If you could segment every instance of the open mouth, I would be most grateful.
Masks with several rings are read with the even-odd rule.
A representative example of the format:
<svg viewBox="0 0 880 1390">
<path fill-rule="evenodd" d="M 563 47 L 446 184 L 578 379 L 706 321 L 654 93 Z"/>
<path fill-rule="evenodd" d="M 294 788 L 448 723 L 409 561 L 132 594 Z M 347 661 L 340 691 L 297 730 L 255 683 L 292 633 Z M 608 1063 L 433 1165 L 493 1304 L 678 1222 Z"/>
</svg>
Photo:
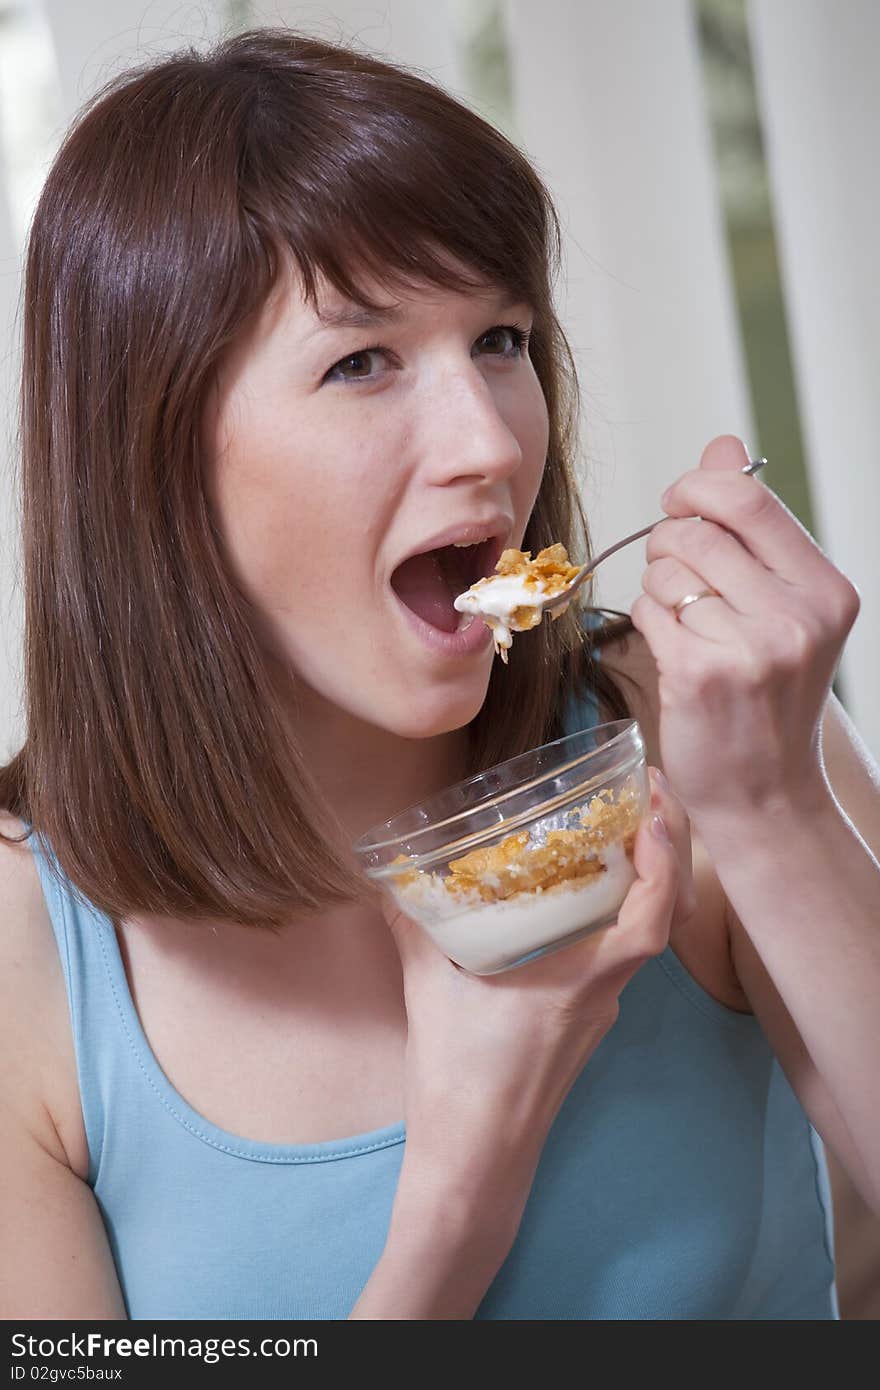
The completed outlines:
<svg viewBox="0 0 880 1390">
<path fill-rule="evenodd" d="M 454 632 L 470 621 L 470 616 L 455 611 L 453 600 L 478 580 L 492 573 L 501 553 L 502 543 L 499 538 L 491 537 L 479 544 L 463 547 L 450 545 L 411 557 L 397 567 L 391 577 L 391 585 L 400 600 L 424 621 L 445 632 Z"/>
</svg>

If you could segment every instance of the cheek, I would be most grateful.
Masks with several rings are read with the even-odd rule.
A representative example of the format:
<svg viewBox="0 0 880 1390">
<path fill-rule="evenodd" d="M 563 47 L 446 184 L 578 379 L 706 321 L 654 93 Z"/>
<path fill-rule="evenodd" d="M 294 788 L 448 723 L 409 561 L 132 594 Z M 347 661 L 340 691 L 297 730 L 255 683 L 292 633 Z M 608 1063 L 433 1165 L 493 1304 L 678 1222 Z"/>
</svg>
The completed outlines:
<svg viewBox="0 0 880 1390">
<path fill-rule="evenodd" d="M 297 486 L 297 479 L 289 472 L 281 476 L 273 470 L 261 470 L 258 458 L 252 456 L 246 467 L 225 469 L 217 480 L 216 509 L 227 556 L 239 586 L 250 600 L 260 605 L 278 605 L 290 594 L 292 576 L 298 572 L 307 575 L 315 569 L 309 552 L 309 538 L 313 533 L 306 510 L 309 502 L 309 490 Z"/>
<path fill-rule="evenodd" d="M 208 492 L 231 560 L 249 588 L 265 589 L 280 570 L 288 575 L 301 556 L 306 562 L 316 558 L 310 553 L 326 544 L 338 486 L 339 500 L 344 503 L 347 482 L 345 460 L 358 455 L 350 440 L 329 438 L 325 422 L 310 418 L 309 410 L 285 408 L 283 388 L 252 392 L 232 402 L 210 436 L 211 467 Z M 314 567 L 304 562 L 304 575 Z"/>
<path fill-rule="evenodd" d="M 363 611 L 364 597 L 375 582 L 369 560 L 386 525 L 394 500 L 376 487 L 387 448 L 387 437 L 367 449 L 373 433 L 329 432 L 325 422 L 317 429 L 299 412 L 295 428 L 286 421 L 263 421 L 263 428 L 255 429 L 251 419 L 245 448 L 240 434 L 237 446 L 220 457 L 213 477 L 212 504 L 223 540 L 225 556 L 237 586 L 253 607 L 253 618 L 263 638 L 276 655 L 292 661 L 300 669 L 311 668 L 323 649 L 348 650 L 357 637 L 352 631 L 352 611 Z"/>
<path fill-rule="evenodd" d="M 545 399 L 538 379 L 532 371 L 528 387 L 521 389 L 511 397 L 506 414 L 509 426 L 519 442 L 523 460 L 519 475 L 514 481 L 519 501 L 526 500 L 530 511 L 540 486 L 546 461 L 549 439 L 549 417 Z"/>
</svg>

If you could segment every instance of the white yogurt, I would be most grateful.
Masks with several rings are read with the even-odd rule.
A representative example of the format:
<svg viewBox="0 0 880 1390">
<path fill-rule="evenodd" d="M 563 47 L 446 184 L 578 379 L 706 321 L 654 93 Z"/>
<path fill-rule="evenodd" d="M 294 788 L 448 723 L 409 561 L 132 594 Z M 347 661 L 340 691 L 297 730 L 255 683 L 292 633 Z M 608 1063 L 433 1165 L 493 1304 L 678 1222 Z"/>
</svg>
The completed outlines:
<svg viewBox="0 0 880 1390">
<path fill-rule="evenodd" d="M 562 883 L 544 891 L 540 889 L 505 900 L 485 902 L 475 895 L 456 910 L 456 899 L 440 885 L 423 879 L 410 890 L 404 884 L 396 891 L 403 910 L 416 920 L 450 959 L 476 975 L 497 972 L 538 948 L 547 946 L 589 926 L 607 921 L 616 913 L 636 875 L 632 863 L 619 843 L 601 852 L 606 870 L 578 888 Z"/>
<path fill-rule="evenodd" d="M 506 651 L 512 644 L 512 617 L 517 608 L 526 608 L 541 611 L 549 598 L 542 580 L 537 579 L 537 586 L 525 584 L 525 574 L 492 576 L 479 581 L 468 590 L 455 598 L 453 604 L 456 611 L 474 614 L 491 626 L 496 653 L 501 653 L 506 661 Z"/>
</svg>

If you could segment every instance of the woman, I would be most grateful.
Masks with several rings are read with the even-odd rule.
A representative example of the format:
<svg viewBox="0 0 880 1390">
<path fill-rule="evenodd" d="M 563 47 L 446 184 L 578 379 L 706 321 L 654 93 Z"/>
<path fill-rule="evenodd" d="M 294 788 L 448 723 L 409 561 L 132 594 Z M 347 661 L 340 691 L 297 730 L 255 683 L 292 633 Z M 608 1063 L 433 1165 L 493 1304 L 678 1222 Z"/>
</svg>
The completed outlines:
<svg viewBox="0 0 880 1390">
<path fill-rule="evenodd" d="M 717 439 L 669 493 L 631 622 L 603 625 L 574 610 L 518 639 L 506 668 L 484 646 L 464 658 L 443 647 L 449 596 L 408 581 L 404 558 L 446 540 L 482 537 L 533 551 L 559 540 L 577 557 L 589 549 L 571 470 L 576 428 L 570 359 L 549 297 L 558 234 L 549 198 L 527 161 L 494 130 L 428 83 L 372 59 L 285 33 L 259 31 L 122 76 L 81 116 L 53 164 L 33 223 L 26 266 L 23 407 L 28 740 L 3 773 L 5 919 L 2 1017 L 15 1065 L 5 1068 L 6 1317 L 354 1318 L 834 1317 L 820 1131 L 873 1204 L 880 1194 L 880 1141 L 871 1087 L 880 1049 L 871 1002 L 880 976 L 876 928 L 878 811 L 873 776 L 828 688 L 858 597 L 761 483 L 741 475 L 742 445 Z M 589 722 L 630 712 L 643 723 L 652 767 L 654 813 L 635 844 L 636 881 L 613 928 L 506 975 L 480 980 L 454 968 L 411 923 L 368 894 L 348 848 L 363 830 L 444 785 Z"/>
</svg>

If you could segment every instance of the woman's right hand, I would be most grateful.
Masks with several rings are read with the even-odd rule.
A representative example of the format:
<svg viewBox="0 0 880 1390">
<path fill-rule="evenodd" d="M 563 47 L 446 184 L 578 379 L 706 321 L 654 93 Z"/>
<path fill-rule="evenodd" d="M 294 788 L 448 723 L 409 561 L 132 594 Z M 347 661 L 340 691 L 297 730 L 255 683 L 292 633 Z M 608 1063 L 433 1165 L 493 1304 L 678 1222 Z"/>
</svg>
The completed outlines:
<svg viewBox="0 0 880 1390">
<path fill-rule="evenodd" d="M 512 1244 L 545 1139 L 569 1089 L 617 1018 L 621 991 L 642 964 L 665 949 L 673 922 L 694 912 L 690 828 L 685 809 L 652 768 L 652 813 L 639 829 L 633 853 L 637 877 L 621 907 L 616 923 L 574 944 L 511 971 L 488 977 L 474 976 L 451 963 L 421 929 L 386 899 L 385 913 L 402 961 L 408 1025 L 404 1101 L 408 1140 L 388 1239 L 408 1244 L 414 1223 L 447 1234 L 453 1244 L 479 1228 L 478 1248 L 485 1252 L 486 1287 Z M 421 1311 L 397 1316 L 470 1316 Z M 480 1268 L 473 1248 L 469 1249 L 469 1269 Z"/>
</svg>

